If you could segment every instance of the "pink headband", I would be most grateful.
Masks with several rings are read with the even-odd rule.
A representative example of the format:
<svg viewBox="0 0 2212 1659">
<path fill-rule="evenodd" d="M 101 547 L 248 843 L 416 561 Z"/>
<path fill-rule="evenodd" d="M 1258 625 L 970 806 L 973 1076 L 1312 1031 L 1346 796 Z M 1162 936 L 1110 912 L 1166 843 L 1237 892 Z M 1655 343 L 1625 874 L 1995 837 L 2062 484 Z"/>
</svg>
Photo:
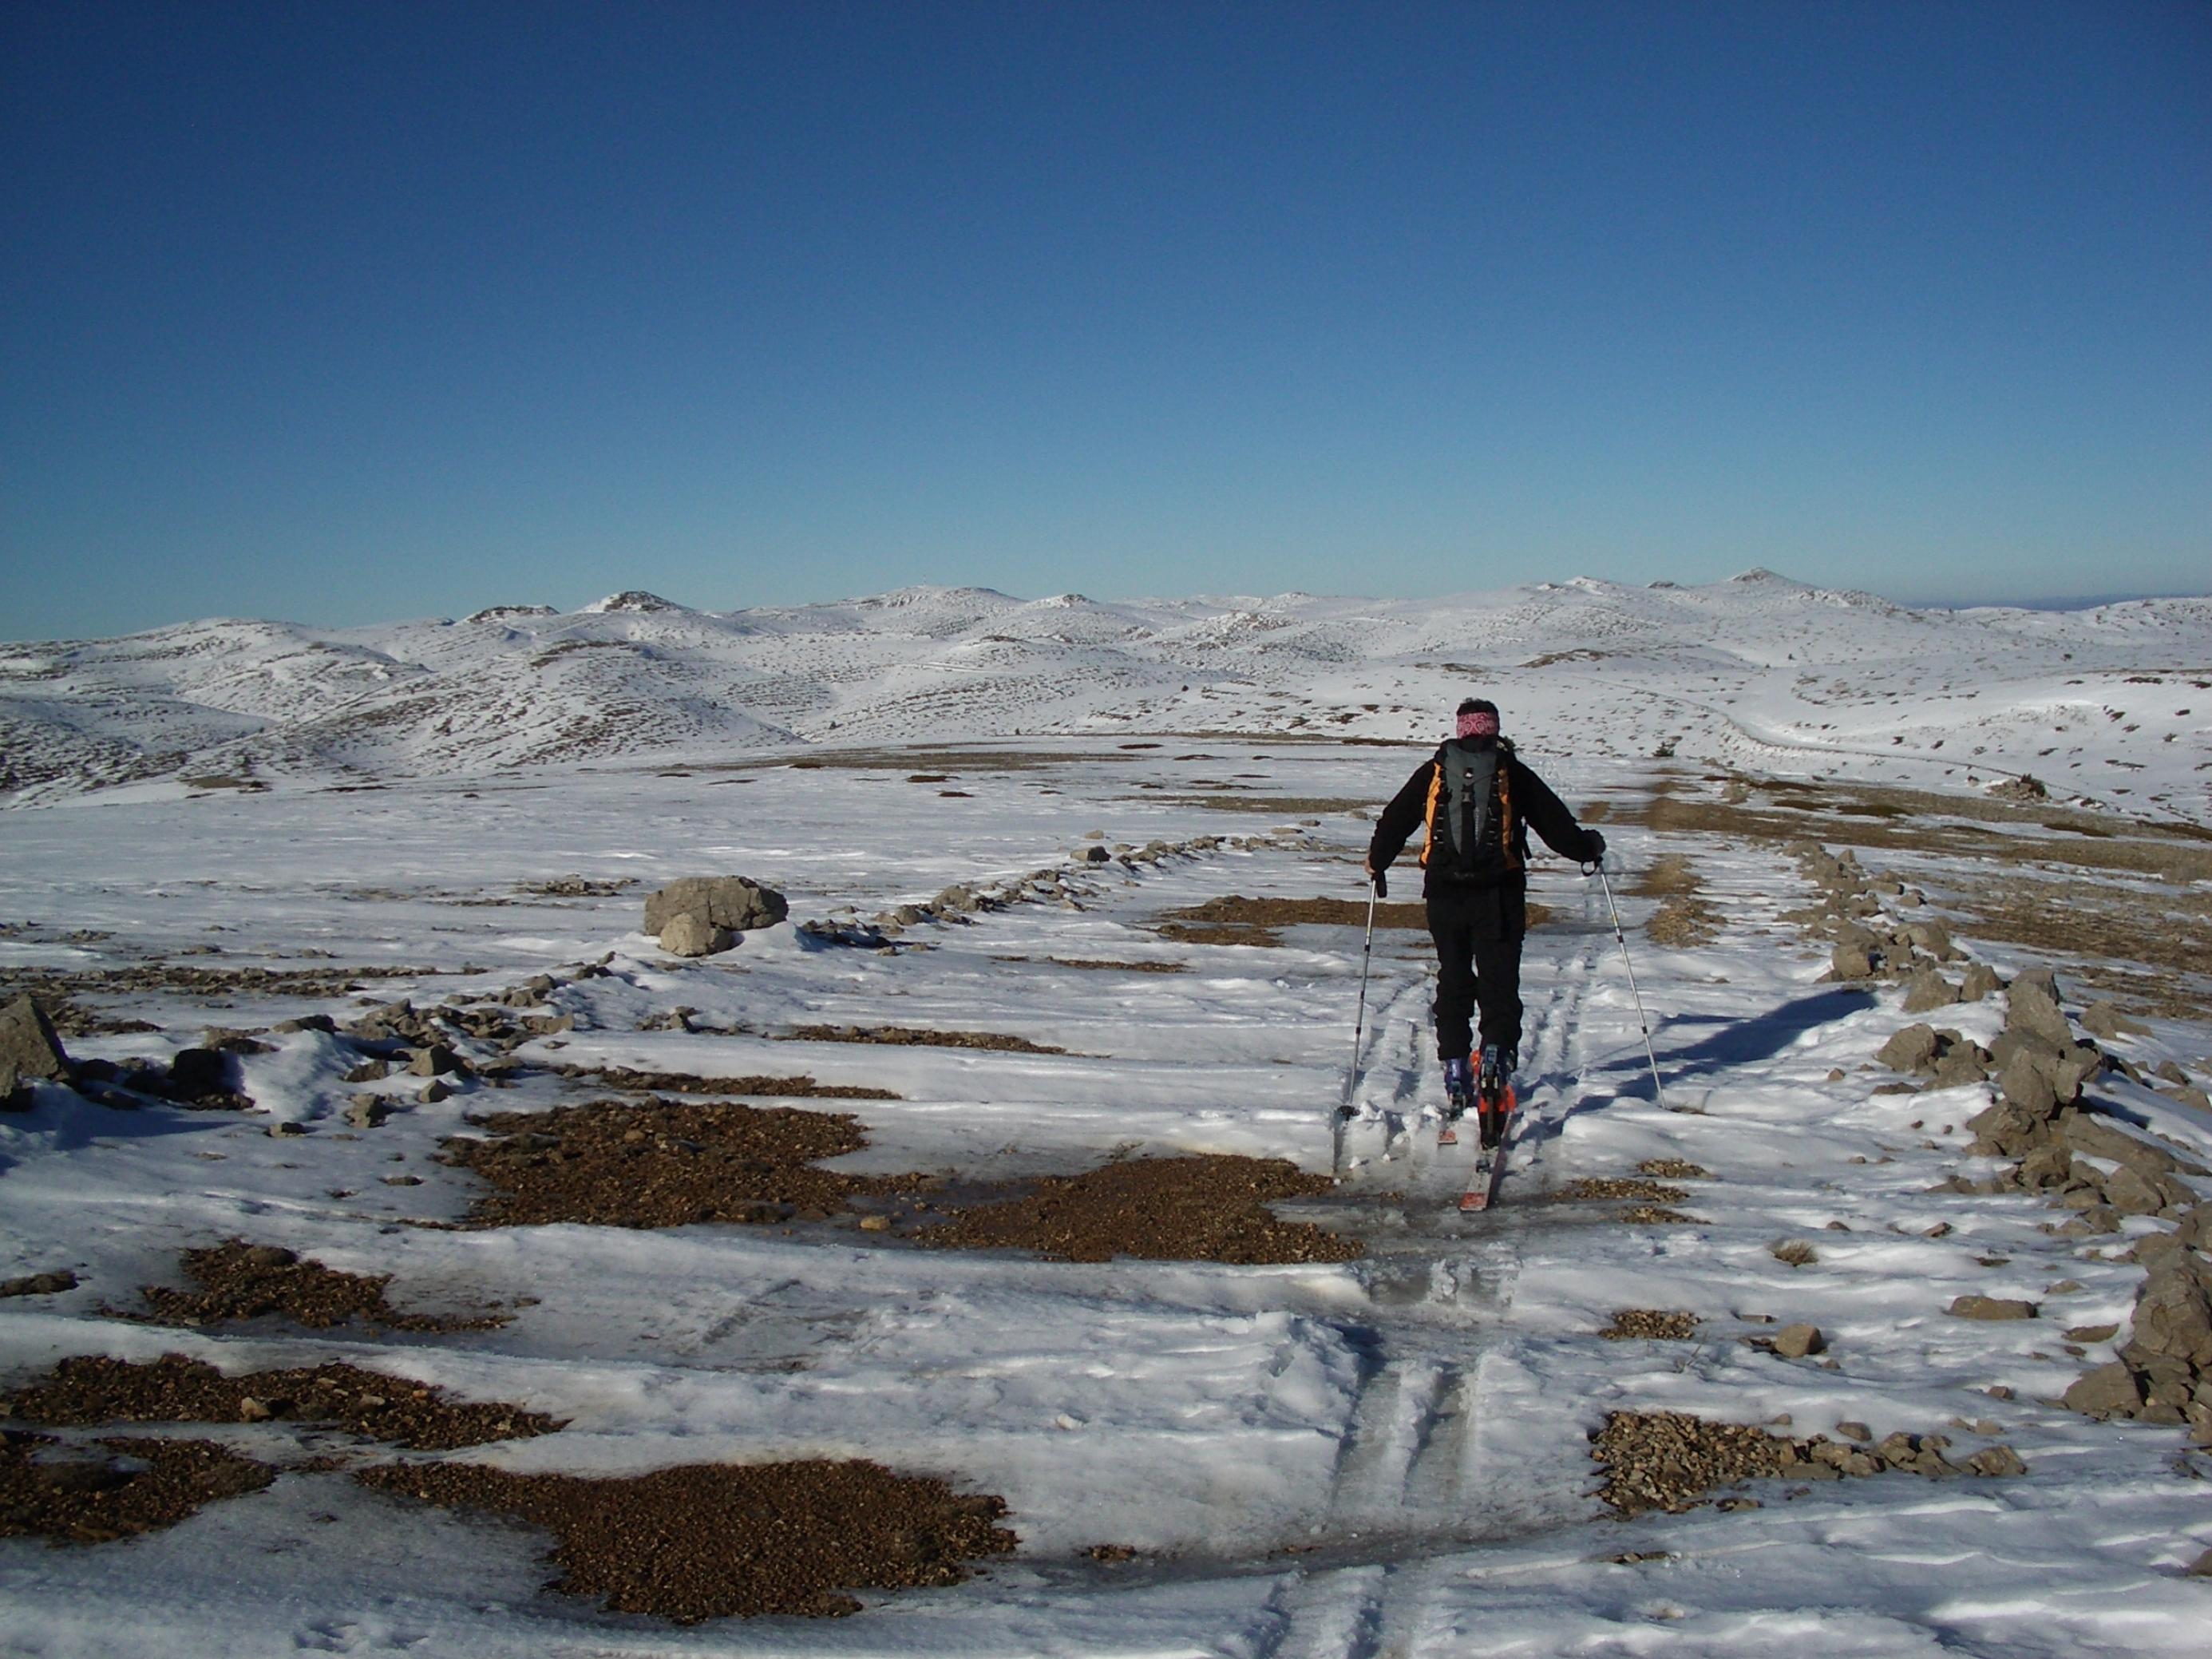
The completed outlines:
<svg viewBox="0 0 2212 1659">
<path fill-rule="evenodd" d="M 1496 738 L 1499 732 L 1498 715 L 1492 712 L 1478 710 L 1459 714 L 1456 720 L 1456 736 L 1462 738 Z"/>
</svg>

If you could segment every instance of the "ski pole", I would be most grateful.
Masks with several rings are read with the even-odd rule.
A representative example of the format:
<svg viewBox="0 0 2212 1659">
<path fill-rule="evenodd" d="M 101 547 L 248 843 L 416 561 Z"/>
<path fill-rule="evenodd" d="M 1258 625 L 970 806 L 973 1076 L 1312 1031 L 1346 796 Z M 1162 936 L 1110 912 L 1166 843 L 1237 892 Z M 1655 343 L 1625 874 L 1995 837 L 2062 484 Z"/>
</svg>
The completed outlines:
<svg viewBox="0 0 2212 1659">
<path fill-rule="evenodd" d="M 1358 1008 L 1355 1023 L 1354 1046 L 1351 1066 L 1345 1088 L 1341 1115 L 1348 1117 L 1353 1109 L 1352 1100 L 1358 1073 L 1364 1024 L 1364 1000 L 1371 960 L 1371 948 L 1378 884 L 1370 876 Z"/>
<path fill-rule="evenodd" d="M 1665 1104 L 1648 1021 L 1640 996 L 1610 883 L 1601 860 L 1595 867 L 1606 893 L 1617 942 L 1620 946 L 1636 1007 L 1654 1082 L 1655 1099 L 1662 1109 Z"/>
</svg>

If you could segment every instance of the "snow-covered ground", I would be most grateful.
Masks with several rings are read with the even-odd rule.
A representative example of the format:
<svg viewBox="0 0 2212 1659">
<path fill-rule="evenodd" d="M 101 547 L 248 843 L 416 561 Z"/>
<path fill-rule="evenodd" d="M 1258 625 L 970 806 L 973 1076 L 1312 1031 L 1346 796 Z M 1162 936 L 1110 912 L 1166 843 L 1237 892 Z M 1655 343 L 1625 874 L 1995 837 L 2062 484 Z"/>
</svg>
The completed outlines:
<svg viewBox="0 0 2212 1659">
<path fill-rule="evenodd" d="M 559 1433 L 447 1454 L 515 1468 L 621 1473 L 709 1460 L 858 1455 L 1005 1497 L 1021 1551 L 957 1589 L 875 1596 L 854 1620 L 659 1625 L 545 1593 L 541 1536 L 299 1473 L 148 1537 L 89 1548 L 0 1542 L 0 1653 L 156 1653 L 1209 1655 L 2203 1653 L 2212 1587 L 2184 1571 L 2212 1542 L 2207 1462 L 2175 1429 L 2087 1420 L 2051 1402 L 2110 1349 L 2062 1333 L 2126 1320 L 2141 1274 L 2117 1238 L 2060 1238 L 2035 1197 L 1931 1190 L 1959 1170 L 1985 1089 L 1883 1095 L 1866 1062 L 1904 1019 L 1896 994 L 1842 990 L 1788 921 L 1804 883 L 1770 842 L 1644 830 L 1608 820 L 1620 884 L 1668 851 L 1692 860 L 1723 927 L 1711 945 L 1662 950 L 1639 931 L 1653 902 L 1621 896 L 1666 1090 L 1659 1103 L 1601 893 L 1553 860 L 1534 880 L 1554 915 L 1528 942 L 1522 1129 L 1500 1211 L 1458 1212 L 1471 1152 L 1439 1152 L 1416 1111 L 1438 1097 L 1422 935 L 1379 934 L 1347 1178 L 1335 1196 L 1283 1208 L 1368 1241 L 1358 1262 L 1265 1267 L 931 1252 L 861 1231 L 751 1227 L 421 1229 L 467 1208 L 474 1179 L 430 1156 L 470 1114 L 580 1097 L 549 1076 L 344 1127 L 346 1052 L 312 1030 L 240 1061 L 264 1116 L 90 1108 L 56 1085 L 0 1127 L 0 1277 L 70 1267 L 79 1289 L 0 1303 L 0 1381 L 14 1386 L 68 1354 L 189 1352 L 230 1371 L 338 1358 L 568 1419 Z M 802 1073 L 899 1094 L 855 1104 L 872 1143 L 839 1167 L 1006 1175 L 1090 1167 L 1116 1151 L 1251 1152 L 1326 1170 L 1350 1050 L 1361 940 L 1349 927 L 1295 927 L 1279 947 L 1177 943 L 1147 927 L 1164 911 L 1222 896 L 1358 898 L 1366 820 L 1340 808 L 1230 812 L 1204 797 L 1225 781 L 1293 801 L 1383 800 L 1419 751 L 1213 735 L 1129 749 L 1143 731 L 1212 724 L 1211 693 L 1260 708 L 1257 640 L 1291 632 L 1313 660 L 1297 708 L 1382 706 L 1331 731 L 1426 731 L 1463 675 L 1409 664 L 1468 648 L 1405 637 L 1376 670 L 1341 601 L 1126 611 L 1130 627 L 1205 639 L 1220 672 L 1110 722 L 1070 688 L 1053 744 L 834 766 L 682 771 L 617 761 L 247 794 L 145 784 L 0 819 L 0 964 L 79 970 L 137 963 L 433 969 L 363 986 L 376 999 L 479 995 L 612 951 L 608 973 L 552 994 L 577 1024 L 524 1057 L 720 1075 Z M 2205 662 L 2206 620 L 2185 611 L 2124 647 L 2124 617 L 1934 618 L 1794 589 L 1755 649 L 1735 620 L 1720 629 L 1701 737 L 1750 769 L 1832 740 L 1840 772 L 1898 730 L 2063 776 L 2022 732 L 2074 696 L 2061 653 L 2099 662 L 2090 700 L 2153 671 L 2139 750 L 2173 811 L 2201 814 L 2205 718 L 2170 672 Z M 1633 1408 L 1831 1432 L 1839 1420 L 2016 1450 L 2026 1475 L 1932 1483 L 1904 1474 L 1755 1491 L 1762 1507 L 1611 1519 L 1587 1443 L 1607 1412 Z M 896 955 L 820 945 L 783 926 L 701 962 L 670 958 L 636 930 L 643 892 L 677 875 L 742 872 L 787 891 L 797 921 L 1064 864 L 1089 830 L 1114 844 L 1267 831 L 1261 844 L 1077 873 L 1074 904 L 1024 904 L 910 931 Z M 434 1335 L 173 1330 L 101 1316 L 175 1272 L 176 1251 L 237 1235 L 392 1280 L 402 1307 L 514 1309 L 501 1328 Z M 1698 695 L 1678 639 L 1659 654 L 1525 669 L 1504 700 L 1530 758 L 1571 803 L 1632 807 Z M 214 1024 L 248 1027 L 348 1005 L 142 989 L 103 1004 L 159 1029 L 72 1040 L 80 1057 L 164 1057 Z M 1125 609 L 930 596 L 909 637 L 1090 638 Z M 1540 1201 L 1578 1178 L 1628 1176 L 1652 1158 L 1693 1162 L 1685 1224 L 1623 1224 L 1614 1205 Z M 794 1024 L 898 1024 L 1026 1036 L 1066 1055 L 779 1041 Z M 372 645 L 302 639 L 309 684 L 447 672 L 394 632 Z M 1738 597 L 1564 590 L 1537 597 L 1516 653 L 1585 599 L 1641 652 L 1638 606 L 1738 605 Z M 272 649 L 253 695 L 191 691 L 252 722 L 324 718 Z M 2209 1157 L 2212 1120 L 2109 1075 L 2092 1093 Z M 678 615 L 684 627 L 824 658 L 828 621 Z M 2205 1074 L 2212 1022 L 2161 1019 L 2120 1051 Z M 1601 1340 L 1617 1309 L 1692 1311 L 1695 1340 Z M 1912 647 L 1972 627 L 1991 638 L 1991 682 Z M 1800 690 L 1793 662 L 1844 628 L 1866 659 Z M 1750 1345 L 1773 1321 L 1817 1323 L 1826 1352 L 1790 1360 Z M 2039 1318 L 1994 1324 L 1946 1316 L 1963 1292 L 2036 1301 Z M 609 897 L 519 891 L 568 873 L 638 884 Z M 411 631 L 418 644 L 465 627 L 586 630 L 580 619 L 521 617 Z M 289 1430 L 191 1428 L 251 1451 Z M 1176 974 L 1069 968 L 1065 962 L 1175 962 Z M 857 653 L 884 648 L 872 616 L 852 607 Z M 1942 1016 L 1986 1039 L 1995 1003 Z M 640 1027 L 680 1003 L 700 1033 Z M 1818 1261 L 1790 1267 L 1769 1246 L 1806 1239 Z M 1974 948 L 2003 972 L 2029 961 L 2001 943 Z M 267 723 L 236 754 L 278 755 Z M 1943 866 L 1915 869 L 1942 908 Z"/>
<path fill-rule="evenodd" d="M 1416 602 L 1280 595 L 1104 603 L 1071 594 L 1027 602 L 985 589 L 914 588 L 845 603 L 713 614 L 628 592 L 566 614 L 538 605 L 343 631 L 259 621 L 203 621 L 115 640 L 0 645 L 0 802 L 35 803 L 120 784 L 161 791 L 470 775 L 579 759 L 697 759 L 840 745 L 1028 735 L 1228 732 L 1405 739 L 1430 732 L 1440 709 L 1475 691 L 1499 701 L 1526 741 L 1548 752 L 1627 760 L 1660 754 L 1761 772 L 1962 788 L 2033 773 L 2059 795 L 2212 823 L 2212 599 L 2156 599 L 2075 612 L 1914 611 L 1863 592 L 1816 588 L 1759 569 L 1712 586 L 1629 587 L 1586 578 Z"/>
</svg>

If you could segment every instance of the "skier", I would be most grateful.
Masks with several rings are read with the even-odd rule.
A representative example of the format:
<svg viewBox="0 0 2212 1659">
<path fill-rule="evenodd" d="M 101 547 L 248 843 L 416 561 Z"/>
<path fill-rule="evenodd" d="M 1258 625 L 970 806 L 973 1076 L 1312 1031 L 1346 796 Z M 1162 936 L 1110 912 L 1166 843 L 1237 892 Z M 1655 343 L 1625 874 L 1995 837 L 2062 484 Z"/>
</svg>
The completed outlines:
<svg viewBox="0 0 2212 1659">
<path fill-rule="evenodd" d="M 1527 830 L 1531 824 L 1553 852 L 1588 866 L 1601 863 L 1606 843 L 1600 832 L 1582 827 L 1543 781 L 1515 756 L 1511 741 L 1500 736 L 1498 710 L 1487 700 L 1469 698 L 1456 711 L 1455 734 L 1416 771 L 1383 811 L 1370 843 L 1364 869 L 1378 896 L 1387 895 L 1386 872 L 1419 825 L 1427 831 L 1421 858 L 1428 921 L 1440 963 L 1435 1009 L 1438 1055 L 1443 1063 L 1449 1116 L 1456 1117 L 1474 1100 L 1502 1102 L 1516 1061 L 1523 1016 L 1518 977 L 1525 926 Z M 1482 1146 L 1495 1147 L 1503 1132 L 1504 1111 L 1486 1109 L 1480 1113 Z M 1471 1013 L 1480 1009 L 1480 1073 L 1472 1060 Z"/>
</svg>

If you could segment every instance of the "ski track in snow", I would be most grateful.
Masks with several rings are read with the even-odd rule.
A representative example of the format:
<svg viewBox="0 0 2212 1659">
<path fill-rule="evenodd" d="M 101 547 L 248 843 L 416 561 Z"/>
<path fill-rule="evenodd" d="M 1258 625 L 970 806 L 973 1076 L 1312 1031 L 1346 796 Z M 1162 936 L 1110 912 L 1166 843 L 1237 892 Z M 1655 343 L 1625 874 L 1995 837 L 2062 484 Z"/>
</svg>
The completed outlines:
<svg viewBox="0 0 2212 1659">
<path fill-rule="evenodd" d="M 955 1589 L 879 1597 L 848 1621 L 726 1620 L 678 1630 L 548 1595 L 534 1534 L 299 1475 L 133 1542 L 84 1550 L 0 1542 L 0 1653 L 584 1655 L 1379 1655 L 2203 1652 L 2208 1589 L 2179 1573 L 2212 1539 L 2199 1460 L 2167 1429 L 2091 1422 L 2042 1404 L 2092 1362 L 2063 1353 L 2057 1327 L 2125 1321 L 2140 1273 L 2104 1244 L 2050 1237 L 2035 1200 L 1929 1190 L 1960 1167 L 1978 1092 L 1878 1097 L 1860 1066 L 1902 1018 L 1895 1004 L 1820 983 L 1823 963 L 1780 921 L 1801 885 L 1765 848 L 1606 824 L 1668 1095 L 1659 1108 L 1601 894 L 1553 860 L 1534 878 L 1554 918 L 1529 936 L 1522 1112 L 1501 1210 L 1456 1212 L 1474 1149 L 1435 1147 L 1426 936 L 1378 931 L 1347 1182 L 1283 1213 L 1361 1231 L 1370 1254 L 1351 1265 L 1059 1264 L 764 1229 L 422 1231 L 397 1224 L 459 1213 L 469 1179 L 426 1157 L 470 1112 L 553 1104 L 553 1084 L 462 1094 L 343 1139 L 343 1051 L 310 1032 L 244 1061 L 249 1091 L 301 1139 L 221 1115 L 98 1113 L 52 1088 L 0 1131 L 0 1277 L 72 1265 L 81 1290 L 0 1304 L 0 1369 L 16 1380 L 70 1352 L 188 1352 L 233 1369 L 341 1358 L 568 1418 L 559 1434 L 450 1454 L 520 1469 L 626 1472 L 689 1461 L 861 1455 L 1006 1497 L 1023 1551 Z M 797 919 L 899 902 L 1054 862 L 1087 826 L 1133 842 L 1289 822 L 1217 816 L 1135 787 L 1243 770 L 1288 796 L 1387 799 L 1413 757 L 1214 737 L 1198 763 L 1094 745 L 1101 763 L 961 773 L 951 800 L 883 768 L 670 776 L 635 769 L 399 783 L 376 793 L 98 800 L 0 818 L 0 960 L 76 968 L 140 960 L 430 964 L 447 974 L 366 986 L 377 999 L 480 991 L 613 950 L 611 974 L 555 993 L 580 1029 L 524 1051 L 538 1059 L 881 1085 L 902 1100 L 851 1103 L 873 1142 L 840 1167 L 1008 1175 L 1089 1165 L 1116 1148 L 1281 1155 L 1327 1169 L 1360 967 L 1357 928 L 1294 927 L 1280 949 L 1169 943 L 1143 924 L 1209 896 L 1356 896 L 1366 823 L 1339 812 L 1279 845 L 1084 875 L 1083 908 L 1024 905 L 913 933 L 899 956 L 806 945 L 785 927 L 698 964 L 669 959 L 633 929 L 643 892 L 677 874 L 741 871 L 787 890 Z M 1586 1442 L 1607 1410 L 1663 1408 L 1823 1432 L 1839 1419 L 1981 1443 L 1957 1419 L 1992 1419 L 2031 1471 L 2012 1481 L 1839 1481 L 1743 1512 L 1605 1518 Z M 95 1306 L 173 1275 L 174 1251 L 238 1233 L 393 1279 L 403 1306 L 517 1308 L 502 1329 L 427 1337 L 158 1328 L 100 1319 Z M 1665 849 L 1691 854 L 1725 931 L 1701 951 L 1654 946 L 1626 878 Z M 1625 1226 L 1609 1206 L 1542 1201 L 1578 1176 L 1626 1175 L 1656 1156 L 1694 1161 L 1687 1226 Z M 166 1056 L 210 1020 L 258 1025 L 322 1005 L 278 999 L 225 1011 L 144 992 L 123 1005 L 164 1029 L 75 1042 L 78 1054 Z M 796 1023 L 907 1024 L 1007 1032 L 1066 1047 L 1066 1056 L 771 1041 Z M 1532 751 L 1568 800 L 1634 797 L 1639 766 Z M 1625 1307 L 1695 1310 L 1696 1342 L 1606 1342 L 1594 1333 Z M 1832 1366 L 1750 1348 L 1747 1313 L 1820 1324 Z M 619 897 L 517 900 L 512 884 L 570 871 L 640 878 Z M 2045 1317 L 2006 1325 L 1945 1318 L 1963 1291 L 2040 1300 Z M 2116 1101 L 2207 1151 L 2205 1124 L 2145 1091 Z M 2135 1053 L 2202 1061 L 2205 1028 L 2166 1021 Z M 735 1036 L 635 1030 L 679 1001 Z M 1050 959 L 1180 962 L 1172 975 L 1065 969 Z M 1820 1261 L 1791 1269 L 1767 1252 L 1781 1236 L 1812 1240 Z M 1986 1041 L 2001 1015 L 1994 1003 L 1944 1016 Z M 191 1429 L 251 1450 L 276 1429 Z M 1143 1552 L 1120 1568 L 1081 1555 L 1100 1542 Z"/>
</svg>

